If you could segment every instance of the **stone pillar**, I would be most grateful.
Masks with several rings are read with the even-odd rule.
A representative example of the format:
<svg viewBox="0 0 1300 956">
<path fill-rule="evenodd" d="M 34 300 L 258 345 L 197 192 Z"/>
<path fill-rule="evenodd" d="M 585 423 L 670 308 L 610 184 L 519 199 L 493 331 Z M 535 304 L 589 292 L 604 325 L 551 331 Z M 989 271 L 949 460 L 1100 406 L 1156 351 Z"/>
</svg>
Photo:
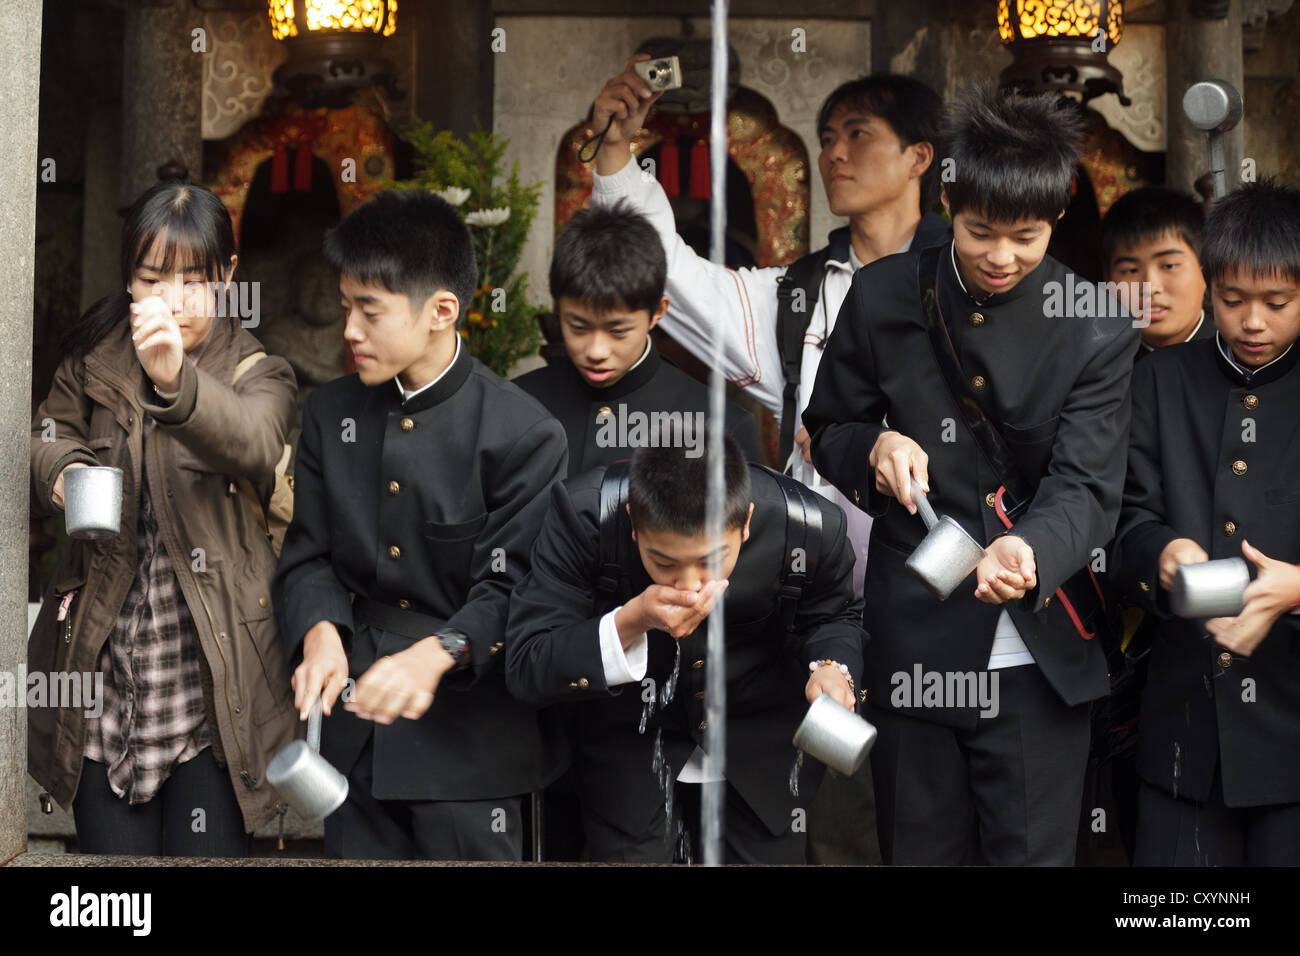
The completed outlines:
<svg viewBox="0 0 1300 956">
<path fill-rule="evenodd" d="M 0 354 L 0 441 L 4 442 L 0 460 L 0 616 L 0 671 L 16 683 L 26 664 L 27 611 L 29 448 L 36 184 L 38 169 L 37 140 L 42 12 L 42 0 L 8 0 L 0 6 L 0 33 L 6 43 L 6 68 L 0 72 L 0 121 L 10 152 L 10 177 L 0 229 L 0 314 L 4 319 L 7 346 Z M 27 848 L 24 785 L 26 777 L 26 713 L 22 707 L 0 706 L 0 866 Z M 14 692 L 25 694 L 25 684 Z"/>
<path fill-rule="evenodd" d="M 909 0 L 905 3 L 886 2 L 876 3 L 870 23 L 870 67 L 872 72 L 892 72 L 905 74 L 923 82 L 943 97 L 947 87 L 953 45 L 950 38 L 953 13 L 949 0 Z M 996 22 L 990 13 L 989 25 L 994 26 Z"/>
<path fill-rule="evenodd" d="M 415 61 L 412 110 L 420 119 L 432 122 L 436 129 L 448 129 L 463 138 L 475 129 L 476 119 L 484 130 L 493 130 L 493 81 L 496 55 L 492 50 L 492 33 L 495 23 L 491 2 L 466 3 L 462 0 L 428 0 L 413 11 L 418 20 L 415 36 Z M 515 44 L 524 43 L 524 37 L 505 36 L 506 56 Z M 556 51 L 557 56 L 569 57 L 573 51 Z"/>
<path fill-rule="evenodd" d="M 1182 110 L 1182 98 L 1189 86 L 1201 80 L 1219 79 L 1228 82 L 1244 95 L 1241 0 L 1168 0 L 1166 22 L 1167 118 L 1166 184 L 1197 195 L 1193 185 L 1197 178 L 1209 171 L 1209 148 L 1206 134 L 1188 124 Z M 1229 192 L 1239 184 L 1244 137 L 1241 123 L 1225 136 L 1225 176 Z"/>
<path fill-rule="evenodd" d="M 192 31 L 203 26 L 202 11 L 188 0 L 128 0 L 125 11 L 123 65 L 121 203 L 124 207 L 157 181 L 157 168 L 172 160 L 185 165 L 193 182 L 202 180 L 201 104 L 202 90 L 202 52 L 194 52 Z"/>
</svg>

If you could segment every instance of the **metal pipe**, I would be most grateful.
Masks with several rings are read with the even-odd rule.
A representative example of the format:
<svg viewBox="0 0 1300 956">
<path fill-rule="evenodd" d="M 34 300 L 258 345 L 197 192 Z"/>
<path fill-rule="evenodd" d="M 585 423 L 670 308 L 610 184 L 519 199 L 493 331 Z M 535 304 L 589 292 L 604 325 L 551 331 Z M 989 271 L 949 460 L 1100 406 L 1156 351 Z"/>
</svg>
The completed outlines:
<svg viewBox="0 0 1300 956">
<path fill-rule="evenodd" d="M 704 760 L 705 780 L 701 802 L 701 838 L 703 863 L 709 867 L 723 864 L 726 753 L 725 714 L 726 697 L 725 670 L 725 598 L 720 596 L 708 618 Z M 726 98 L 728 69 L 727 0 L 712 0 L 712 29 L 710 159 L 711 163 L 710 260 L 725 264 L 727 142 L 726 135 Z M 722 367 L 722 335 L 715 335 L 712 342 L 710 385 L 710 428 L 708 432 L 708 482 L 706 504 L 706 533 L 712 542 L 722 540 L 725 489 L 723 459 L 725 388 Z"/>
</svg>

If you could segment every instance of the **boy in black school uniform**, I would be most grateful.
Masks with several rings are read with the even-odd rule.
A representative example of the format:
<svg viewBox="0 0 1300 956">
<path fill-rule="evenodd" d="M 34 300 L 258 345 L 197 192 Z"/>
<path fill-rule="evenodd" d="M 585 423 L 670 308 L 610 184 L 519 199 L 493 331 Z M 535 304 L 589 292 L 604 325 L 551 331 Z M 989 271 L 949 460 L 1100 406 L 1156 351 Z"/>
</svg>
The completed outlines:
<svg viewBox="0 0 1300 956">
<path fill-rule="evenodd" d="M 1120 197 L 1109 209 L 1102 221 L 1102 244 L 1106 281 L 1120 284 L 1120 295 L 1130 312 L 1139 318 L 1141 345 L 1135 357 L 1139 360 L 1159 348 L 1215 336 L 1213 317 L 1205 309 L 1206 284 L 1198 259 L 1204 224 L 1204 212 L 1200 203 L 1187 193 L 1169 187 L 1153 186 L 1133 190 Z M 1149 301 L 1143 302 L 1133 299 L 1132 283 L 1145 283 Z"/>
<path fill-rule="evenodd" d="M 664 294 L 667 266 L 663 245 L 650 222 L 621 203 L 606 209 L 583 209 L 574 215 L 557 241 L 548 278 L 567 355 L 513 381 L 545 406 L 564 426 L 569 447 L 569 476 L 629 458 L 637 444 L 664 442 L 700 449 L 709 407 L 708 388 L 663 358 L 654 346 L 650 333 L 663 316 L 670 302 Z M 582 859 L 582 826 L 572 776 L 567 774 L 546 791 L 544 801 L 544 856 L 548 861 Z M 575 726 L 573 709 L 560 705 L 544 715 L 561 765 L 569 765 L 569 749 L 581 749 L 592 728 Z M 751 413 L 728 401 L 725 429 L 738 440 L 748 460 L 761 460 L 757 429 Z"/>
<path fill-rule="evenodd" d="M 592 731 L 574 757 L 588 846 L 593 861 L 670 862 L 674 848 L 661 783 L 674 789 L 674 804 L 694 806 L 699 797 L 673 781 L 700 781 L 705 736 L 706 619 L 723 587 L 726 591 L 727 725 L 725 838 L 727 862 L 803 863 L 807 847 L 799 812 L 813 797 L 824 767 L 805 759 L 794 796 L 788 782 L 797 757 L 791 739 L 810 702 L 824 692 L 848 708 L 854 705 L 853 684 L 861 668 L 861 602 L 852 589 L 853 556 L 841 509 L 791 479 L 745 461 L 736 441 L 725 438 L 725 535 L 717 547 L 703 530 L 708 454 L 693 459 L 674 448 L 638 447 L 626 474 L 626 506 L 618 507 L 620 482 L 601 467 L 556 485 L 528 575 L 512 597 L 506 652 L 507 682 L 516 695 L 538 704 L 573 700 L 579 726 Z M 654 709 L 639 733 L 644 699 L 674 679 L 674 640 L 681 660 L 671 701 Z M 656 765 L 656 738 L 662 743 L 662 769 Z M 782 599 L 782 584 L 800 590 Z M 807 565 L 789 558 L 797 549 Z"/>
<path fill-rule="evenodd" d="M 1207 221 L 1201 262 L 1210 281 L 1217 333 L 1214 339 L 1157 352 L 1138 366 L 1133 376 L 1133 416 L 1127 480 L 1116 551 L 1119 567 L 1138 576 L 1149 614 L 1159 619 L 1140 716 L 1138 769 L 1141 779 L 1136 865 L 1300 865 L 1300 620 L 1292 612 L 1300 593 L 1300 504 L 1295 477 L 1300 473 L 1300 348 L 1300 189 L 1255 182 L 1218 201 Z M 1245 609 L 1233 619 L 1183 620 L 1172 617 L 1167 593 L 1179 565 L 1244 555 L 1258 574 L 1247 590 Z"/>
<path fill-rule="evenodd" d="M 1148 186 L 1127 192 L 1110 207 L 1101 223 L 1102 255 L 1105 280 L 1119 285 L 1120 298 L 1137 321 L 1141 342 L 1133 360 L 1138 363 L 1157 349 L 1213 337 L 1216 329 L 1206 301 L 1207 286 L 1199 261 L 1206 214 L 1200 202 L 1184 191 L 1162 186 Z M 1094 710 L 1094 742 L 1090 772 L 1110 779 L 1116 825 L 1130 859 L 1135 851 L 1139 784 L 1136 767 L 1137 718 L 1149 651 L 1154 635 L 1155 621 L 1141 611 L 1141 598 L 1135 577 L 1123 574 L 1112 565 L 1097 576 L 1105 589 L 1115 640 L 1106 648 L 1112 691 L 1104 703 Z"/>
<path fill-rule="evenodd" d="M 450 205 L 432 195 L 386 193 L 351 212 L 326 238 L 325 255 L 339 271 L 347 341 L 358 372 L 318 388 L 307 401 L 296 463 L 294 520 L 288 529 L 274 587 L 275 606 L 294 673 L 295 704 L 304 718 L 319 696 L 325 711 L 321 754 L 350 779 L 348 801 L 325 821 L 325 853 L 332 857 L 519 860 L 522 853 L 520 797 L 544 784 L 545 761 L 537 713 L 507 694 L 500 657 L 510 591 L 521 578 L 546 506 L 547 492 L 566 464 L 564 431 L 536 402 L 472 358 L 457 332 L 458 319 L 478 280 L 469 230 Z M 333 707 L 351 677 L 357 680 L 342 709 Z"/>
<path fill-rule="evenodd" d="M 557 242 L 550 271 L 550 285 L 568 356 L 518 378 L 515 383 L 542 403 L 564 426 L 569 443 L 569 475 L 627 458 L 638 444 L 676 441 L 698 453 L 709 406 L 708 388 L 660 356 L 649 336 L 670 303 L 663 293 L 667 272 L 666 257 L 657 233 L 645 218 L 620 204 L 608 209 L 585 209 L 574 215 Z M 748 460 L 761 460 L 757 428 L 750 412 L 727 402 L 726 431 L 737 438 Z"/>
<path fill-rule="evenodd" d="M 1072 864 L 1088 749 L 1090 702 L 1109 690 L 1104 657 L 1090 630 L 1085 564 L 1112 536 L 1118 513 L 1129 412 L 1128 386 L 1137 339 L 1128 316 L 1054 314 L 1048 305 L 1069 280 L 1066 268 L 1045 254 L 1052 228 L 1068 203 L 1080 136 L 1078 118 L 1051 97 L 1005 98 L 990 91 L 970 91 L 953 108 L 946 133 L 956 179 L 945 184 L 944 200 L 954 222 L 954 243 L 940 249 L 887 257 L 860 270 L 826 350 L 804 421 L 813 436 L 813 464 L 861 508 L 876 516 L 866 570 L 866 716 L 880 731 L 872 756 L 880 840 L 886 862 L 902 864 Z M 911 479 L 926 489 L 936 512 L 949 515 L 987 547 L 976 574 L 940 603 L 904 565 L 926 532 L 912 499 Z M 930 695 L 913 686 L 934 676 L 955 687 L 983 681 L 996 707 L 958 693 Z M 1069 580 L 1073 599 L 1058 601 L 1056 592 Z"/>
</svg>

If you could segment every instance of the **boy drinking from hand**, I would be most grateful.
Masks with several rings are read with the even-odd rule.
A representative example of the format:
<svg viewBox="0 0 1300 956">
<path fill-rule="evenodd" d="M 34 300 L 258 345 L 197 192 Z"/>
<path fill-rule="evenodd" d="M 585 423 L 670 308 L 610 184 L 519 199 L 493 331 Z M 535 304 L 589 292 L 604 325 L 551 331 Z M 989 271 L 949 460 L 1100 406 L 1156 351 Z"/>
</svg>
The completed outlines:
<svg viewBox="0 0 1300 956">
<path fill-rule="evenodd" d="M 638 447 L 629 464 L 598 468 L 556 485 L 533 555 L 531 572 L 512 597 L 506 652 L 507 679 L 513 692 L 536 705 L 572 701 L 577 729 L 574 770 L 591 861 L 671 862 L 675 843 L 668 806 L 697 807 L 705 771 L 707 659 L 705 623 L 721 591 L 726 588 L 726 856 L 729 863 L 805 863 L 806 836 L 797 811 L 812 801 L 823 767 L 806 759 L 792 789 L 793 735 L 809 703 L 825 692 L 845 707 L 854 707 L 853 683 L 861 669 L 861 602 L 852 589 L 853 555 L 841 509 L 790 479 L 746 460 L 729 435 L 724 443 L 725 530 L 721 541 L 712 540 L 704 527 L 709 454 L 691 458 L 676 448 Z M 686 812 L 685 822 L 692 831 L 699 816 Z"/>
</svg>

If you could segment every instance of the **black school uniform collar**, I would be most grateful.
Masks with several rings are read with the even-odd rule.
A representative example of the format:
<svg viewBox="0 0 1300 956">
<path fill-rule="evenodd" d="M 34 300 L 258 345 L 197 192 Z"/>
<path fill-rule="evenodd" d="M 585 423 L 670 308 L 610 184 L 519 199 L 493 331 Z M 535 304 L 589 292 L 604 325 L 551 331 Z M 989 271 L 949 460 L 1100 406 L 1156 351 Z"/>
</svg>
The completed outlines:
<svg viewBox="0 0 1300 956">
<path fill-rule="evenodd" d="M 648 384 L 660 372 L 662 360 L 649 337 L 647 337 L 646 348 L 638 362 L 621 378 L 610 386 L 602 388 L 591 385 L 576 366 L 571 365 L 574 374 L 593 401 L 615 401 L 627 396 Z"/>
<path fill-rule="evenodd" d="M 1279 379 L 1288 373 L 1300 359 L 1300 352 L 1294 341 L 1284 353 L 1265 365 L 1255 369 L 1249 369 L 1238 364 L 1231 352 L 1230 346 L 1225 343 L 1221 335 L 1215 331 L 1216 357 L 1220 369 L 1230 381 L 1237 385 L 1254 386 L 1268 384 Z"/>
<path fill-rule="evenodd" d="M 431 383 L 412 394 L 409 399 L 403 400 L 396 378 L 392 383 L 392 387 L 403 410 L 407 412 L 417 412 L 425 410 L 443 402 L 456 393 L 469 377 L 472 367 L 473 360 L 457 333 L 457 349 L 451 363 L 443 373 Z"/>
<path fill-rule="evenodd" d="M 976 306 L 990 308 L 1015 302 L 1032 293 L 1039 295 L 1041 300 L 1043 281 L 1046 275 L 1049 258 L 1046 254 L 1037 266 L 1008 291 L 1003 293 L 991 293 L 980 299 L 976 299 L 966 287 L 955 259 L 955 241 L 949 242 L 950 256 L 941 260 L 940 272 L 948 276 L 949 282 L 955 282 L 960 294 Z"/>
</svg>

